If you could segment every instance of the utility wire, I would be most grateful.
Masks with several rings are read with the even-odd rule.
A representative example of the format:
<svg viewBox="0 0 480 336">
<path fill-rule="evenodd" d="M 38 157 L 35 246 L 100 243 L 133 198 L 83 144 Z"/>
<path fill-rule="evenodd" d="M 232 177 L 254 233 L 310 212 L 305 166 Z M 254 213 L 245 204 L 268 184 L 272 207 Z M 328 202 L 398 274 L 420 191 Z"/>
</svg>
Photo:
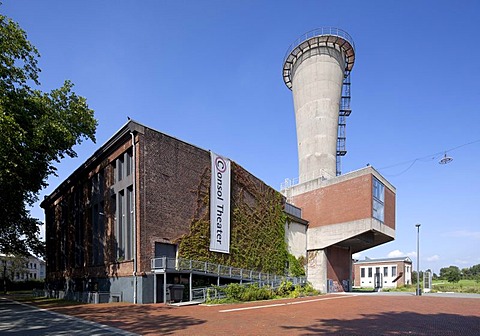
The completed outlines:
<svg viewBox="0 0 480 336">
<path fill-rule="evenodd" d="M 449 149 L 445 151 L 435 153 L 421 157 L 391 165 L 379 168 L 378 169 L 378 170 L 382 170 L 391 168 L 403 165 L 410 163 L 410 165 L 404 170 L 399 173 L 395 174 L 384 174 L 387 176 L 398 176 L 406 172 L 413 167 L 414 164 L 418 161 L 424 161 L 424 162 L 437 159 L 442 155 L 452 151 L 475 143 L 480 142 L 480 138 L 471 142 L 460 145 Z"/>
</svg>

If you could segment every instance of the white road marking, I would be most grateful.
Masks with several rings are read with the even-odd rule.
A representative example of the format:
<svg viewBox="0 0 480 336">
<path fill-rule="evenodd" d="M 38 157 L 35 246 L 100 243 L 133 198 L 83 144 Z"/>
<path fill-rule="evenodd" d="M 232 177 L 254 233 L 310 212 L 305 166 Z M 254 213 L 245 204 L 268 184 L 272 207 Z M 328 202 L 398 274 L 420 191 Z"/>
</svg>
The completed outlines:
<svg viewBox="0 0 480 336">
<path fill-rule="evenodd" d="M 357 296 L 359 295 L 347 295 L 343 296 L 338 296 L 308 300 L 297 301 L 284 303 L 280 303 L 267 305 L 255 306 L 239 308 L 230 309 L 222 310 L 218 311 L 221 313 L 236 312 L 236 311 L 251 310 L 256 309 L 271 308 L 275 307 L 293 305 L 300 304 L 309 303 L 328 300 L 341 299 Z"/>
</svg>

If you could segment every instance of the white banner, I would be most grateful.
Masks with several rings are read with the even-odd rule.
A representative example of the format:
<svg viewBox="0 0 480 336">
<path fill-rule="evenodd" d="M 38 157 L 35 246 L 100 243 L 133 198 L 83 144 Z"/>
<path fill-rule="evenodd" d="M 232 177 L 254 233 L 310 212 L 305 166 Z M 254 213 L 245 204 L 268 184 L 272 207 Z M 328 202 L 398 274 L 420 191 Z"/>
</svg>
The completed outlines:
<svg viewBox="0 0 480 336">
<path fill-rule="evenodd" d="M 211 152 L 211 169 L 212 173 L 211 177 L 210 200 L 210 229 L 211 233 L 210 246 L 210 251 L 225 253 L 229 253 L 230 241 L 230 164 L 229 160 Z"/>
</svg>

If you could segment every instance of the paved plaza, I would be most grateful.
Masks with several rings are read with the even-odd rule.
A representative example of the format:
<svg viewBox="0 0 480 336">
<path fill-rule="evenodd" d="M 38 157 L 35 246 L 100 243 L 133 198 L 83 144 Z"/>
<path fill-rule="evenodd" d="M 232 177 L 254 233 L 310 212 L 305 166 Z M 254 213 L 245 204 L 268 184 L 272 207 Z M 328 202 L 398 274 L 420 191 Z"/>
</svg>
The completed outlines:
<svg viewBox="0 0 480 336">
<path fill-rule="evenodd" d="M 410 294 L 332 294 L 298 299 L 276 300 L 231 305 L 195 306 L 172 307 L 161 304 L 135 305 L 123 303 L 119 304 L 79 305 L 55 308 L 56 312 L 73 316 L 141 335 L 320 335 L 451 335 L 459 336 L 480 335 L 480 297 L 472 295 L 459 296 L 430 294 L 418 297 Z"/>
<path fill-rule="evenodd" d="M 55 335 L 95 336 L 118 335 L 133 335 L 131 333 L 106 325 L 50 311 L 23 304 L 2 298 L 0 298 L 0 335 L 19 335 L 26 336 Z"/>
</svg>

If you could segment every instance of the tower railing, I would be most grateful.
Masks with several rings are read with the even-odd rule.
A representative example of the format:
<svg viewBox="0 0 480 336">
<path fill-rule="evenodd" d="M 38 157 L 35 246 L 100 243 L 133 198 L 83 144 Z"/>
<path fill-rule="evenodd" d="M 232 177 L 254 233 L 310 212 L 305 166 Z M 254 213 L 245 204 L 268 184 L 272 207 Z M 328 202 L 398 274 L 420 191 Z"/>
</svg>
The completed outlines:
<svg viewBox="0 0 480 336">
<path fill-rule="evenodd" d="M 310 31 L 305 33 L 296 39 L 288 48 L 282 63 L 286 61 L 290 54 L 297 46 L 306 41 L 312 38 L 317 36 L 328 35 L 333 36 L 340 37 L 345 40 L 355 49 L 354 43 L 352 37 L 345 31 L 341 29 L 333 27 L 322 27 Z"/>
</svg>

